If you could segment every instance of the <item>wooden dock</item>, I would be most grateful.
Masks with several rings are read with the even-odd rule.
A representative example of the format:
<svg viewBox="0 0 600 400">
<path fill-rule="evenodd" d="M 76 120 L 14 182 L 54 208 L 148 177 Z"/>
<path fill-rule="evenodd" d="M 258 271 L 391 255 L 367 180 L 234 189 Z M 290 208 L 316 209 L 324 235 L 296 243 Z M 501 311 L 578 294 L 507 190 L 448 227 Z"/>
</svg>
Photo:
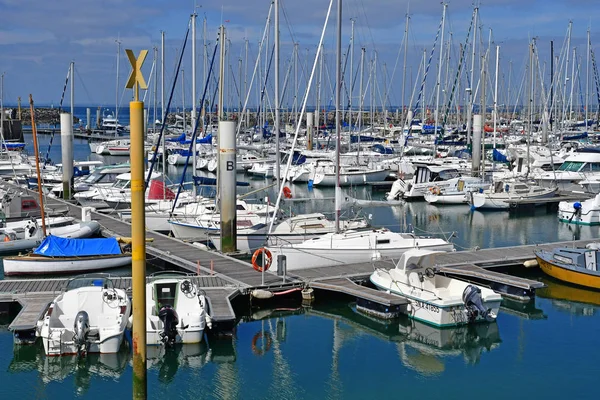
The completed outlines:
<svg viewBox="0 0 600 400">
<path fill-rule="evenodd" d="M 216 252 L 204 250 L 191 244 L 156 232 L 148 231 L 145 236 L 152 241 L 147 244 L 148 262 L 161 264 L 166 268 L 177 268 L 198 275 L 198 283 L 208 294 L 211 317 L 219 327 L 234 327 L 236 318 L 231 302 L 238 295 L 249 295 L 256 287 L 274 291 L 287 289 L 291 287 L 311 287 L 324 291 L 343 293 L 360 301 L 373 303 L 385 307 L 400 307 L 405 299 L 383 293 L 362 285 L 357 285 L 354 281 L 367 279 L 376 268 L 393 268 L 395 264 L 391 260 L 291 271 L 285 276 L 277 276 L 272 270 L 263 275 L 254 270 L 250 263 Z M 525 300 L 534 295 L 535 290 L 544 286 L 541 282 L 491 271 L 490 268 L 518 265 L 533 258 L 535 250 L 566 246 L 583 246 L 591 241 L 566 242 L 446 253 L 436 256 L 436 268 L 443 274 L 486 285 L 508 297 Z M 35 325 L 33 320 L 47 302 L 65 287 L 67 279 L 38 279 L 12 280 L 0 281 L 0 301 L 18 301 L 25 305 L 20 315 L 10 327 L 16 328 L 31 327 Z M 108 237 L 131 236 L 131 225 L 104 213 L 92 212 L 92 219 L 102 224 L 102 235 Z M 64 208 L 67 214 L 79 218 L 81 214 L 81 207 L 54 198 L 53 203 Z M 118 279 L 118 287 L 127 288 L 131 286 L 131 278 L 123 277 Z M 39 294 L 39 298 L 28 297 Z"/>
</svg>

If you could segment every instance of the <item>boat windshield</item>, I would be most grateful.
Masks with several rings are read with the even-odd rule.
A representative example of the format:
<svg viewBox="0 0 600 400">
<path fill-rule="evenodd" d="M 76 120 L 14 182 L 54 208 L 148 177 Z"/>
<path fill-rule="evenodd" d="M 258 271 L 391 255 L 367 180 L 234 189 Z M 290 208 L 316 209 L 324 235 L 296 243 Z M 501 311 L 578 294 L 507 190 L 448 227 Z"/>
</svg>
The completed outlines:
<svg viewBox="0 0 600 400">
<path fill-rule="evenodd" d="M 114 285 L 111 279 L 106 276 L 100 275 L 84 275 L 71 279 L 67 284 L 66 291 L 77 289 L 77 288 L 94 286 L 101 287 L 107 289 L 113 289 Z"/>
<path fill-rule="evenodd" d="M 558 171 L 573 172 L 578 172 L 582 167 L 585 163 L 584 162 L 574 161 L 566 161 L 559 167 Z"/>
</svg>

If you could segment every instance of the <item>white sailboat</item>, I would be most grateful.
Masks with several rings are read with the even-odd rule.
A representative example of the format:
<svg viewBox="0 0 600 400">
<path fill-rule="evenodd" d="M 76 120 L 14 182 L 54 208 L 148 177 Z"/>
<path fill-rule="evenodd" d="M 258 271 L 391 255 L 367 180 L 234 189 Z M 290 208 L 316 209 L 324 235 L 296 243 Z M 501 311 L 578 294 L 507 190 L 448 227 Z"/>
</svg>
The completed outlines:
<svg viewBox="0 0 600 400">
<path fill-rule="evenodd" d="M 379 229 L 349 230 L 338 233 L 327 234 L 296 244 L 284 244 L 277 246 L 265 246 L 273 255 L 273 270 L 277 271 L 277 255 L 286 255 L 287 271 L 374 261 L 378 260 L 399 258 L 404 252 L 415 248 L 442 251 L 454 251 L 454 245 L 440 238 L 417 236 L 411 233 L 399 233 L 390 231 L 384 228 Z"/>
</svg>

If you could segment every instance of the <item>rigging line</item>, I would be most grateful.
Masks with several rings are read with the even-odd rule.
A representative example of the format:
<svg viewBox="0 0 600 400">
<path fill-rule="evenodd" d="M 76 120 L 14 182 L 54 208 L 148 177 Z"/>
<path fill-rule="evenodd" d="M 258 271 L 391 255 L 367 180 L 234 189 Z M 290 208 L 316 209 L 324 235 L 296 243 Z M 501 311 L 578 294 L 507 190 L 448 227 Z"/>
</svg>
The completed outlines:
<svg viewBox="0 0 600 400">
<path fill-rule="evenodd" d="M 75 74 L 80 84 L 87 96 L 89 101 L 93 104 L 97 104 L 96 103 L 92 98 L 83 80 L 78 71 L 78 69 L 75 69 Z"/>
<path fill-rule="evenodd" d="M 184 164 L 184 168 L 181 180 L 178 186 L 178 190 L 171 210 L 171 214 L 173 213 L 177 203 L 178 198 L 183 188 L 183 184 L 185 177 L 189 161 L 189 158 L 192 151 L 196 152 L 196 138 L 198 125 L 201 119 L 202 118 L 196 118 L 195 121 L 194 128 L 186 160 Z M 210 79 L 212 72 L 218 46 L 215 45 L 208 73 L 207 80 L 205 83 L 204 89 L 201 101 L 201 104 L 203 104 L 205 99 L 208 88 L 208 83 Z M 164 159 L 165 155 L 163 155 L 163 162 L 165 162 Z M 193 169 L 197 168 L 194 164 Z M 206 132 L 206 127 L 203 131 Z M 161 129 L 161 135 L 162 133 L 162 127 Z M 195 186 L 195 180 L 194 183 Z"/>
<path fill-rule="evenodd" d="M 437 43 L 441 30 L 442 26 L 443 18 L 442 18 L 439 25 L 431 52 L 430 53 L 429 59 L 425 69 L 418 98 L 414 109 L 415 113 L 418 110 L 420 101 L 422 97 L 423 91 L 428 73 L 431 63 L 436 47 Z M 425 119 L 425 116 L 422 117 Z M 427 99 L 423 99 L 424 101 Z"/>
<path fill-rule="evenodd" d="M 163 122 L 167 122 L 166 121 L 172 101 L 179 72 L 180 68 L 177 68 L 173 82 L 170 95 L 164 113 L 165 113 L 162 120 Z M 159 148 L 159 146 L 157 145 L 154 152 L 148 172 L 145 183 L 145 187 L 147 187 L 155 165 Z M 182 61 L 189 34 L 190 28 L 189 25 L 184 39 L 183 47 L 179 59 L 179 66 L 181 66 Z M 161 126 L 160 132 L 158 137 L 156 143 L 161 143 L 162 136 L 164 133 L 166 123 L 162 123 Z M 163 162 L 167 161 L 166 160 L 166 154 L 163 154 Z"/>
<path fill-rule="evenodd" d="M 292 155 L 297 141 L 302 119 L 306 110 L 306 104 L 309 96 L 312 83 L 318 63 L 321 51 L 326 28 L 330 16 L 333 0 L 330 0 L 330 2 L 321 34 L 310 77 L 305 92 L 300 115 L 296 124 L 296 129 L 290 150 L 290 154 Z M 275 206 L 275 210 L 278 210 L 280 205 L 283 192 L 284 185 L 280 185 L 280 189 L 277 198 Z M 288 176 L 293 157 L 288 157 L 284 174 L 284 176 Z M 268 232 L 270 233 L 272 230 L 275 222 L 275 218 L 271 218 Z"/>
<path fill-rule="evenodd" d="M 460 56 L 457 70 L 452 88 L 446 107 L 446 111 L 443 118 L 442 127 L 446 126 L 447 121 L 449 114 L 451 105 L 453 101 L 457 85 L 462 73 L 463 62 L 466 49 L 468 47 L 470 35 L 474 24 L 474 18 L 472 18 L 471 23 L 468 30 L 467 35 L 464 46 L 461 46 Z"/>
<path fill-rule="evenodd" d="M 62 93 L 58 109 L 59 113 L 62 109 L 62 107 L 64 100 L 69 80 L 71 77 L 71 70 L 70 66 L 69 66 Z M 42 169 L 44 169 L 49 161 L 49 155 L 53 142 L 55 136 L 56 128 L 56 123 L 55 123 L 53 128 L 45 158 L 44 159 L 44 163 L 42 167 Z"/>
</svg>

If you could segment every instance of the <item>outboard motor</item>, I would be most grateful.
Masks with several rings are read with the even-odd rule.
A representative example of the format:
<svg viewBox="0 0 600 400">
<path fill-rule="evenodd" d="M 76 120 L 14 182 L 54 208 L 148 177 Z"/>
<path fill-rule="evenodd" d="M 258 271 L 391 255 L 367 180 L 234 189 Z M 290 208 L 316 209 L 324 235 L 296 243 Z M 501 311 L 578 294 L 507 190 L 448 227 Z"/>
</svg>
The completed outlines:
<svg viewBox="0 0 600 400">
<path fill-rule="evenodd" d="M 33 238 L 38 238 L 40 232 L 39 227 L 35 218 L 31 218 L 27 223 L 25 227 L 25 237 L 26 239 Z"/>
<path fill-rule="evenodd" d="M 89 318 L 88 312 L 82 310 L 78 312 L 75 318 L 74 327 L 74 335 L 73 339 L 74 343 L 79 347 L 78 352 L 80 353 L 83 351 L 88 350 L 83 346 L 87 346 L 90 329 Z"/>
<path fill-rule="evenodd" d="M 483 301 L 481 297 L 481 290 L 476 286 L 472 285 L 468 285 L 463 292 L 462 299 L 465 305 L 469 319 L 469 322 L 474 322 L 479 314 L 489 322 L 493 321 L 495 318 L 493 314 L 489 310 L 484 308 Z"/>
<path fill-rule="evenodd" d="M 177 333 L 177 326 L 179 322 L 178 316 L 175 310 L 169 305 L 164 305 L 160 310 L 158 315 L 159 319 L 163 322 L 164 327 L 162 332 L 160 333 L 161 339 L 164 345 L 171 346 L 175 344 Z"/>
</svg>

